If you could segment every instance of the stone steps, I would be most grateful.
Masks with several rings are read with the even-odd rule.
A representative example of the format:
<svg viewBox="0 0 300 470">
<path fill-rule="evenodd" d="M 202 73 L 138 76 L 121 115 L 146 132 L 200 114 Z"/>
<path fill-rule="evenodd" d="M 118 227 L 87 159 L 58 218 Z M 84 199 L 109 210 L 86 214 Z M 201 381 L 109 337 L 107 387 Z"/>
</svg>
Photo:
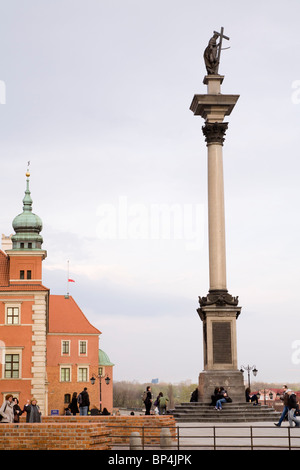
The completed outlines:
<svg viewBox="0 0 300 470">
<path fill-rule="evenodd" d="M 257 422 L 261 421 L 268 422 L 278 422 L 281 413 L 265 405 L 254 405 L 250 403 L 224 403 L 221 411 L 216 410 L 215 408 L 208 403 L 198 403 L 183 403 L 176 405 L 174 409 L 170 411 L 178 423 L 183 422 L 189 423 L 196 422 Z"/>
</svg>

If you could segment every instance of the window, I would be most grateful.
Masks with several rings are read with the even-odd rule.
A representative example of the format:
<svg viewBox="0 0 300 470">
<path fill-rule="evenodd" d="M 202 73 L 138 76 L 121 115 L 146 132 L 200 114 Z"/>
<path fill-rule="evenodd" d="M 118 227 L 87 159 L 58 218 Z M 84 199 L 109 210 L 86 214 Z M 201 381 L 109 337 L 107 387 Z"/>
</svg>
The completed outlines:
<svg viewBox="0 0 300 470">
<path fill-rule="evenodd" d="M 69 404 L 71 401 L 71 394 L 65 394 L 64 397 L 64 404 Z"/>
<path fill-rule="evenodd" d="M 70 341 L 64 341 L 63 339 L 62 344 L 62 349 L 61 351 L 62 355 L 69 355 L 70 353 Z"/>
<path fill-rule="evenodd" d="M 88 368 L 86 367 L 79 367 L 78 370 L 78 382 L 87 382 L 88 380 Z"/>
<path fill-rule="evenodd" d="M 71 378 L 71 372 L 70 367 L 61 367 L 60 372 L 60 381 L 63 382 L 70 382 Z"/>
<path fill-rule="evenodd" d="M 25 271 L 24 270 L 20 270 L 20 278 L 22 281 L 25 277 Z"/>
<path fill-rule="evenodd" d="M 79 354 L 82 355 L 87 355 L 87 341 L 79 341 Z"/>
<path fill-rule="evenodd" d="M 28 248 L 31 249 L 32 249 L 32 244 L 30 241 L 28 244 Z"/>
<path fill-rule="evenodd" d="M 19 324 L 20 322 L 19 307 L 7 307 L 6 312 L 6 322 L 7 324 L 12 325 Z"/>
<path fill-rule="evenodd" d="M 19 378 L 20 361 L 20 357 L 19 354 L 6 354 L 5 357 L 5 370 L 4 377 L 7 378 Z"/>
<path fill-rule="evenodd" d="M 31 279 L 31 270 L 27 270 L 27 279 Z"/>
</svg>

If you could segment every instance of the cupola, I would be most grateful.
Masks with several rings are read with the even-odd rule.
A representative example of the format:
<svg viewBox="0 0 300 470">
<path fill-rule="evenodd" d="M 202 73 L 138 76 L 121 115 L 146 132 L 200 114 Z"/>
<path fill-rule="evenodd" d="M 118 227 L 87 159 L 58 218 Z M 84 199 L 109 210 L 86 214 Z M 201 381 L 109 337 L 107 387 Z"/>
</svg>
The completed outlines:
<svg viewBox="0 0 300 470">
<path fill-rule="evenodd" d="M 36 215 L 32 212 L 32 203 L 33 203 L 29 187 L 29 180 L 30 174 L 27 169 L 26 175 L 27 179 L 26 182 L 26 186 L 25 195 L 23 199 L 23 212 L 15 217 L 12 223 L 13 228 L 15 233 L 12 237 L 13 250 L 17 249 L 18 250 L 22 249 L 29 250 L 40 250 L 43 242 L 43 239 L 40 233 L 42 229 L 42 221 L 40 217 Z"/>
</svg>

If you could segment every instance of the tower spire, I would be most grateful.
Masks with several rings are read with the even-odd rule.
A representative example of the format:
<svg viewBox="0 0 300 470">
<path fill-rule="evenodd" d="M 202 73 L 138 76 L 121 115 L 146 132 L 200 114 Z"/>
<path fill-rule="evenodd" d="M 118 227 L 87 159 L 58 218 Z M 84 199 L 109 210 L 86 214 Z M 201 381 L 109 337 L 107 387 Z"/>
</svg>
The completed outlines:
<svg viewBox="0 0 300 470">
<path fill-rule="evenodd" d="M 26 174 L 26 184 L 25 195 L 23 199 L 23 212 L 15 217 L 12 223 L 15 233 L 12 237 L 13 249 L 30 249 L 37 250 L 41 249 L 43 239 L 40 233 L 42 229 L 42 221 L 39 216 L 38 216 L 32 212 L 32 205 L 33 203 L 29 186 L 30 180 L 29 181 L 30 175 L 29 169 L 30 161 L 28 163 Z"/>
<path fill-rule="evenodd" d="M 25 195 L 23 199 L 23 211 L 28 212 L 32 212 L 32 204 L 33 202 L 31 196 L 29 185 L 29 181 L 30 174 L 29 169 L 30 161 L 28 161 L 28 167 L 26 173 L 26 178 L 27 176 L 26 182 L 26 186 Z"/>
</svg>

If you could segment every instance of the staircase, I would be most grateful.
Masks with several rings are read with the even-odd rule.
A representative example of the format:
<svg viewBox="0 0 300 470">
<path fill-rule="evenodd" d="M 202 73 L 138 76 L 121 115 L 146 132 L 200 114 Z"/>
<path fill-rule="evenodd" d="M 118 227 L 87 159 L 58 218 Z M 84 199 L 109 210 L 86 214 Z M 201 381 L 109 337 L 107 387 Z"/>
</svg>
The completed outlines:
<svg viewBox="0 0 300 470">
<path fill-rule="evenodd" d="M 221 412 L 217 410 L 208 403 L 194 402 L 189 403 L 182 403 L 179 405 L 175 405 L 174 409 L 170 411 L 178 423 L 183 422 L 188 423 L 207 422 L 205 423 L 244 422 L 278 422 L 281 412 L 277 412 L 266 405 L 253 405 L 253 403 L 223 403 Z"/>
</svg>

